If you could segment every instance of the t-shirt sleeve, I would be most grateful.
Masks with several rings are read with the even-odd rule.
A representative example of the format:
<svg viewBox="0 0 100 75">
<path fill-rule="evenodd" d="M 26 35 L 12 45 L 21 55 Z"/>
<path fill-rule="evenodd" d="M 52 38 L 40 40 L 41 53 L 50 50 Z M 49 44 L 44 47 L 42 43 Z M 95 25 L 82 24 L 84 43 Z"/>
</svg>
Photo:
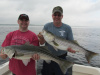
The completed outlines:
<svg viewBox="0 0 100 75">
<path fill-rule="evenodd" d="M 11 32 L 9 33 L 8 33 L 6 37 L 1 46 L 3 47 L 8 46 L 10 45 L 12 36 L 12 32 Z"/>
<path fill-rule="evenodd" d="M 70 40 L 74 40 L 72 31 L 71 27 L 69 27 L 68 32 L 68 38 L 66 39 Z"/>
<path fill-rule="evenodd" d="M 45 24 L 43 28 L 43 30 L 48 30 L 48 26 L 49 28 L 48 24 Z"/>
<path fill-rule="evenodd" d="M 39 42 L 38 38 L 36 34 L 33 35 L 33 40 L 31 44 L 33 44 L 35 46 L 39 46 Z"/>
</svg>

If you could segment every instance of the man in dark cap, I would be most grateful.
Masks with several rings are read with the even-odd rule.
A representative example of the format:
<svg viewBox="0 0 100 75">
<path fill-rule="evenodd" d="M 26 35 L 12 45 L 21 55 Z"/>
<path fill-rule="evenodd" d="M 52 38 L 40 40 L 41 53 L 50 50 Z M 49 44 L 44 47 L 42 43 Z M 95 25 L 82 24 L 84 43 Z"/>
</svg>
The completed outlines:
<svg viewBox="0 0 100 75">
<path fill-rule="evenodd" d="M 15 31 L 13 31 L 7 34 L 7 35 L 4 41 L 1 46 L 2 46 L 0 57 L 2 57 L 4 59 L 8 58 L 7 57 L 7 55 L 2 53 L 3 47 L 13 45 L 22 45 L 26 43 L 27 42 L 36 46 L 39 46 L 39 42 L 36 34 L 33 32 L 29 30 L 28 29 L 29 23 L 29 19 L 28 15 L 24 14 L 20 14 L 20 15 L 18 19 L 19 29 Z M 23 60 L 18 60 L 13 58 L 9 59 L 9 67 L 10 71 L 14 74 L 12 75 L 36 75 L 35 64 L 35 60 L 39 59 L 39 55 L 38 54 L 34 54 L 30 60 L 28 62 L 27 66 L 24 65 L 22 61 Z"/>
<path fill-rule="evenodd" d="M 58 6 L 57 6 L 53 8 L 52 12 L 52 16 L 53 22 L 50 22 L 46 24 L 45 25 L 43 29 L 48 31 L 56 35 L 66 39 L 69 40 L 74 40 L 72 30 L 70 26 L 66 24 L 62 23 L 63 13 L 63 11 L 62 7 Z M 42 75 L 63 75 L 63 74 L 60 69 L 57 63 L 52 61 L 51 62 L 50 64 L 49 64 L 44 61 L 43 64 Z M 70 52 L 75 53 L 75 51 L 70 48 L 69 48 L 64 51 L 60 50 L 56 51 L 52 46 L 45 42 L 44 38 L 43 37 L 41 34 L 38 34 L 39 39 L 40 43 L 40 44 L 44 44 L 44 42 L 47 47 L 48 45 L 48 49 L 54 54 L 61 58 L 66 59 L 67 53 L 66 51 L 67 51 L 68 50 Z M 67 75 L 67 73 L 65 74 Z"/>
</svg>

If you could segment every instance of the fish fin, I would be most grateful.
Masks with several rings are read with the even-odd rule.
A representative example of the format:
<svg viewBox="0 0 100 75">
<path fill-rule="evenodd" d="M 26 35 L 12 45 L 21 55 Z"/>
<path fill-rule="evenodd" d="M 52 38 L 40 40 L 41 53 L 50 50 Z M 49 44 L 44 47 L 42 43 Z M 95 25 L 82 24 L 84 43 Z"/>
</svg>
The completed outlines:
<svg viewBox="0 0 100 75">
<path fill-rule="evenodd" d="M 45 59 L 46 63 L 50 64 L 51 62 L 51 60 L 46 60 Z"/>
<path fill-rule="evenodd" d="M 47 46 L 39 46 L 45 50 L 46 48 L 46 51 L 52 52 L 50 50 L 49 51 Z M 53 47 L 57 52 L 58 50 L 56 47 Z"/>
<path fill-rule="evenodd" d="M 46 46 L 41 46 L 41 48 L 44 48 L 48 50 L 48 47 Z"/>
<path fill-rule="evenodd" d="M 23 45 L 34 46 L 33 44 L 30 44 L 30 42 L 27 42 Z"/>
<path fill-rule="evenodd" d="M 57 51 L 59 50 L 55 47 L 52 47 Z"/>
<path fill-rule="evenodd" d="M 80 44 L 76 41 L 78 40 L 72 40 L 72 42 L 78 45 Z"/>
<path fill-rule="evenodd" d="M 66 73 L 68 69 L 69 68 L 74 65 L 74 63 L 67 60 L 65 60 L 61 59 L 64 61 L 59 61 L 58 63 L 62 72 L 64 73 L 62 74 L 66 74 Z"/>
<path fill-rule="evenodd" d="M 8 57 L 11 59 L 13 57 L 14 53 L 12 54 L 9 55 L 8 53 Z"/>
<path fill-rule="evenodd" d="M 23 45 L 30 45 L 30 42 L 27 42 Z"/>
<path fill-rule="evenodd" d="M 6 55 L 11 59 L 15 53 L 14 51 L 13 54 L 11 50 L 8 52 L 7 53 L 4 49 L 4 54 L 8 54 Z"/>
<path fill-rule="evenodd" d="M 87 60 L 89 64 L 90 62 L 90 60 L 95 56 L 100 54 L 90 51 L 87 50 L 87 54 L 86 52 L 85 56 Z"/>
<path fill-rule="evenodd" d="M 54 41 L 52 41 L 55 46 L 60 46 Z"/>
<path fill-rule="evenodd" d="M 41 48 L 45 51 L 50 52 L 51 52 L 50 49 L 49 51 L 47 46 L 38 46 Z"/>
<path fill-rule="evenodd" d="M 23 56 L 25 54 L 21 53 L 17 53 L 16 56 Z"/>
<path fill-rule="evenodd" d="M 30 61 L 30 59 L 23 59 L 22 61 L 25 66 L 27 66 Z"/>
</svg>

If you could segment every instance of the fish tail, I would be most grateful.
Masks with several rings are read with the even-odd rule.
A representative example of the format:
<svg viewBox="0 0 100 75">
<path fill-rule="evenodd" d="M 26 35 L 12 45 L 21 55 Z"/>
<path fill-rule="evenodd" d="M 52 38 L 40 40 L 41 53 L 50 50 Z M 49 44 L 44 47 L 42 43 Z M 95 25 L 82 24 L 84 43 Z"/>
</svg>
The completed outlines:
<svg viewBox="0 0 100 75">
<path fill-rule="evenodd" d="M 91 51 L 87 51 L 87 54 L 86 52 L 85 56 L 87 60 L 89 64 L 90 62 L 90 60 L 95 56 L 99 54 Z"/>
<path fill-rule="evenodd" d="M 64 74 L 66 74 L 68 68 L 69 68 L 74 64 L 72 62 L 65 60 L 63 61 L 59 61 L 59 65 L 61 70 L 63 73 Z"/>
</svg>

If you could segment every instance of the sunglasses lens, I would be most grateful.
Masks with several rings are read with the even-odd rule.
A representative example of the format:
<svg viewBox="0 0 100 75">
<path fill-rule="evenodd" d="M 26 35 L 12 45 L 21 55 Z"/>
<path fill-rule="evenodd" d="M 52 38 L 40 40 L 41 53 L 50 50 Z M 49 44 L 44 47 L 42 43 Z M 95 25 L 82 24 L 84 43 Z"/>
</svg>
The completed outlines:
<svg viewBox="0 0 100 75">
<path fill-rule="evenodd" d="M 61 14 L 54 14 L 54 16 L 62 17 L 61 16 Z"/>
</svg>

